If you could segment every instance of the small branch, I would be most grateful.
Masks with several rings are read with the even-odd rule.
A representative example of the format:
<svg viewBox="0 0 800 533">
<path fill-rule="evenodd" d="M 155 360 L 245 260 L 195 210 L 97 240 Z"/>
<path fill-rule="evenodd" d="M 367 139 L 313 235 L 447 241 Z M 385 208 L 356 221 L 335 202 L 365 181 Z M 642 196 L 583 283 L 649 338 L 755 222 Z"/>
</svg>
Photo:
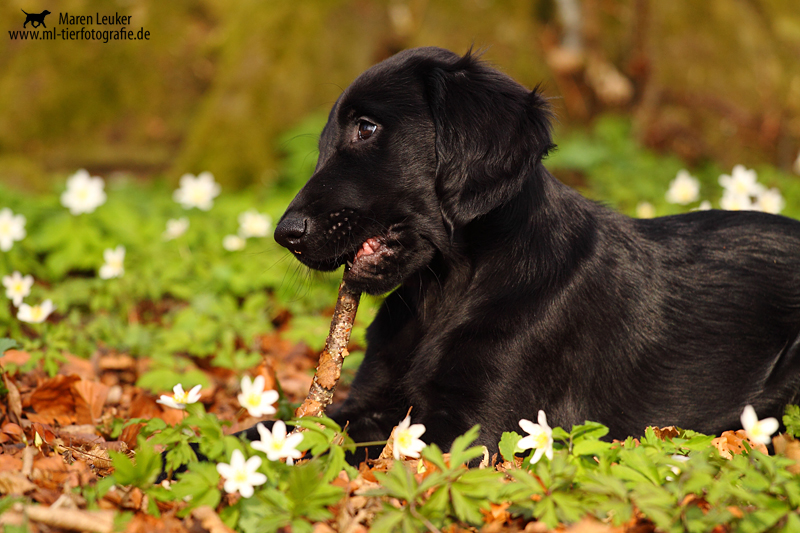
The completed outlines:
<svg viewBox="0 0 800 533">
<path fill-rule="evenodd" d="M 344 280 L 340 283 L 337 301 L 325 347 L 321 354 L 311 387 L 305 400 L 295 412 L 295 417 L 299 418 L 307 416 L 312 416 L 316 417 L 324 415 L 326 409 L 332 402 L 334 392 L 340 378 L 344 359 L 348 354 L 347 347 L 355 318 L 360 298 L 360 293 L 353 291 Z"/>
</svg>

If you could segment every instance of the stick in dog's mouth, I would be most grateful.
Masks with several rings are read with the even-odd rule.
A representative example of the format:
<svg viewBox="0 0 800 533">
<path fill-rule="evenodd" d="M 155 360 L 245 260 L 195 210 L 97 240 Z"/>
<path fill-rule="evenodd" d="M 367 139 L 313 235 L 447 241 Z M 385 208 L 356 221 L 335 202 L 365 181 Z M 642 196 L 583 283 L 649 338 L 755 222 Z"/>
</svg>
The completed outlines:
<svg viewBox="0 0 800 533">
<path fill-rule="evenodd" d="M 326 340 L 325 347 L 320 355 L 319 362 L 308 394 L 305 400 L 295 412 L 295 417 L 299 418 L 307 416 L 319 417 L 325 415 L 325 410 L 332 402 L 334 392 L 340 378 L 344 359 L 348 354 L 347 347 L 355 318 L 361 294 L 351 289 L 343 278 L 339 287 L 338 296 L 331 323 L 329 334 Z M 345 276 L 349 270 L 345 267 Z M 299 426 L 296 431 L 303 431 Z"/>
</svg>

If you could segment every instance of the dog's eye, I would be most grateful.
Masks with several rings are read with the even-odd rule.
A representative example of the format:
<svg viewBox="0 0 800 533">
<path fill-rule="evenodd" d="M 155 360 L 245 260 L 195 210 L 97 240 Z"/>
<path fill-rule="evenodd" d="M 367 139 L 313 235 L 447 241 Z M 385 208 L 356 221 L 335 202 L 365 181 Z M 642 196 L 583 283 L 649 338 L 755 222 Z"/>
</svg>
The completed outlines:
<svg viewBox="0 0 800 533">
<path fill-rule="evenodd" d="M 377 128 L 377 125 L 367 121 L 361 120 L 358 124 L 358 138 L 361 140 L 367 140 L 373 135 Z"/>
</svg>

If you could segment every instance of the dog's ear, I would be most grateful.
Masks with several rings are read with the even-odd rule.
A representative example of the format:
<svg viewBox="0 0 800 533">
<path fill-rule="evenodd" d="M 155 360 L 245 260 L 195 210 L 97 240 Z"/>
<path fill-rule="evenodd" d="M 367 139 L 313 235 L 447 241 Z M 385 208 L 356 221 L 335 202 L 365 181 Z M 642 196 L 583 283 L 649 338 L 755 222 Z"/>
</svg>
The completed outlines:
<svg viewBox="0 0 800 533">
<path fill-rule="evenodd" d="M 537 90 L 529 91 L 505 75 L 487 66 L 469 52 L 464 56 L 449 64 L 438 63 L 428 72 L 427 93 L 435 127 L 437 162 L 436 190 L 441 202 L 443 215 L 451 230 L 460 227 L 504 204 L 520 192 L 525 180 L 532 178 L 536 166 L 552 147 L 550 131 L 551 114 L 547 102 Z"/>
</svg>

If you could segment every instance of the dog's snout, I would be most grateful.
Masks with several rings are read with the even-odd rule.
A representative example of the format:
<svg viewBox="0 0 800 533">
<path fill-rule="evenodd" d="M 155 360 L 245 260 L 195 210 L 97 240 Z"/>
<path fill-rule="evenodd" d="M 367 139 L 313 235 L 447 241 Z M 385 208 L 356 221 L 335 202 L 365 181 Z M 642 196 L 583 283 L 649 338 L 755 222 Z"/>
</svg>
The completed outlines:
<svg viewBox="0 0 800 533">
<path fill-rule="evenodd" d="M 307 234 L 308 224 L 308 219 L 300 215 L 294 214 L 290 214 L 285 217 L 277 226 L 274 233 L 275 240 L 281 245 L 295 252 L 301 252 L 305 251 L 305 238 Z"/>
</svg>

